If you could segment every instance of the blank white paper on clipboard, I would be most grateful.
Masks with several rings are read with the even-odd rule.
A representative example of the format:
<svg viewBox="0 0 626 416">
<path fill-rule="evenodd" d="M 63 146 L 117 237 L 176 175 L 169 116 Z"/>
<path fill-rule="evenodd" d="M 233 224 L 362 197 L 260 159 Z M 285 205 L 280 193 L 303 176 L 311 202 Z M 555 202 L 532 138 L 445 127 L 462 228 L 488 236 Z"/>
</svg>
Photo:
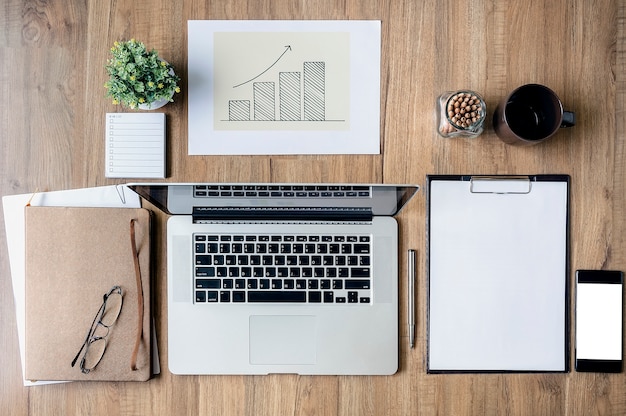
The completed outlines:
<svg viewBox="0 0 626 416">
<path fill-rule="evenodd" d="M 567 253 L 568 203 L 569 176 L 564 175 L 540 175 L 514 178 L 493 177 L 429 176 L 429 224 L 428 372 L 542 371 L 555 372 L 568 371 Z"/>
</svg>

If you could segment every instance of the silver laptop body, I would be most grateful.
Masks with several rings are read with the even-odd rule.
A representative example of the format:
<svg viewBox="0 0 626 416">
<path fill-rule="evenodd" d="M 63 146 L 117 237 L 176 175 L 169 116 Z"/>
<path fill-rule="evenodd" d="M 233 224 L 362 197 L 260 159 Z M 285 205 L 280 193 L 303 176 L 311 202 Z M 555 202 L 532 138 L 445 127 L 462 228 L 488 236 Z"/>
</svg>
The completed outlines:
<svg viewBox="0 0 626 416">
<path fill-rule="evenodd" d="M 173 374 L 262 374 L 279 373 L 351 375 L 386 375 L 396 373 L 398 366 L 398 225 L 393 217 L 417 190 L 417 186 L 342 184 L 137 184 L 128 186 L 170 216 L 167 225 L 168 367 Z"/>
</svg>

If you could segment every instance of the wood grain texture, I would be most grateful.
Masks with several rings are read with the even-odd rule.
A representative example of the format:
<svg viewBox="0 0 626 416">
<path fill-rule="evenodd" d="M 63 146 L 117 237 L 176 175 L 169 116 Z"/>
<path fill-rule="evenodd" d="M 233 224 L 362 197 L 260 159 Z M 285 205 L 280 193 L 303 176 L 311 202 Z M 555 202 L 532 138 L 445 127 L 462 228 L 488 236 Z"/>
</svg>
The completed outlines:
<svg viewBox="0 0 626 416">
<path fill-rule="evenodd" d="M 167 114 L 168 181 L 380 182 L 425 184 L 426 174 L 524 174 L 561 173 L 571 175 L 570 284 L 576 268 L 626 269 L 626 3 L 618 0 L 396 0 L 292 0 L 168 1 L 90 0 L 67 2 L 48 0 L 4 0 L 0 6 L 0 191 L 2 195 L 112 184 L 124 181 L 104 178 L 104 113 L 129 110 L 114 106 L 105 97 L 105 63 L 114 40 L 135 38 L 158 50 L 182 75 L 182 93 L 162 110 Z M 168 415 L 172 414 L 235 415 L 558 415 L 626 415 L 626 379 L 624 374 L 522 374 L 426 375 L 426 197 L 421 191 L 400 215 L 400 372 L 390 377 L 300 377 L 295 375 L 204 377 L 171 375 L 167 370 L 167 301 L 165 271 L 164 215 L 157 214 L 156 238 L 155 315 L 163 374 L 147 383 L 78 383 L 24 388 L 22 381 L 4 223 L 0 227 L 0 414 L 23 415 Z M 381 155 L 227 156 L 187 156 L 187 27 L 187 19 L 377 19 L 382 21 L 381 100 Z M 537 147 L 522 148 L 505 145 L 494 134 L 490 117 L 498 101 L 516 86 L 533 81 L 555 89 L 567 108 L 576 112 L 577 124 Z M 434 102 L 441 92 L 462 88 L 477 90 L 485 99 L 489 113 L 484 134 L 475 139 L 443 139 L 436 134 Z M 410 247 L 418 250 L 417 325 L 416 348 L 408 350 L 406 322 L 406 251 Z"/>
</svg>

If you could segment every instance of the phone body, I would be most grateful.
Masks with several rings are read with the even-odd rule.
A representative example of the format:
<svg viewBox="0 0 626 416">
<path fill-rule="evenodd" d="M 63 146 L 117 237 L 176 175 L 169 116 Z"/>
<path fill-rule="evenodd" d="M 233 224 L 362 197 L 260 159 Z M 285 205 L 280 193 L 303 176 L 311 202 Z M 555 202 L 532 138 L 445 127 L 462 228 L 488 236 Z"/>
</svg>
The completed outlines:
<svg viewBox="0 0 626 416">
<path fill-rule="evenodd" d="M 623 325 L 623 273 L 619 271 L 589 270 L 577 270 L 576 275 L 576 290 L 575 367 L 576 371 L 583 372 L 621 372 L 623 363 L 623 343 L 622 339 Z"/>
</svg>

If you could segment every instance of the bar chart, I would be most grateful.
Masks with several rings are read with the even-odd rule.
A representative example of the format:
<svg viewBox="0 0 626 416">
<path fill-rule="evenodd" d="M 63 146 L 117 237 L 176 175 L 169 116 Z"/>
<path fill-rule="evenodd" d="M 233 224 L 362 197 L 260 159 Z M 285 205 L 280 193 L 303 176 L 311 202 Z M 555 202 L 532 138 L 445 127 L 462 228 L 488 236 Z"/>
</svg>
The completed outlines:
<svg viewBox="0 0 626 416">
<path fill-rule="evenodd" d="M 326 121 L 326 102 L 325 61 L 305 61 L 302 65 L 302 71 L 290 72 L 278 72 L 276 81 L 252 81 L 252 97 L 248 99 L 234 99 L 228 101 L 228 121 Z"/>
</svg>

